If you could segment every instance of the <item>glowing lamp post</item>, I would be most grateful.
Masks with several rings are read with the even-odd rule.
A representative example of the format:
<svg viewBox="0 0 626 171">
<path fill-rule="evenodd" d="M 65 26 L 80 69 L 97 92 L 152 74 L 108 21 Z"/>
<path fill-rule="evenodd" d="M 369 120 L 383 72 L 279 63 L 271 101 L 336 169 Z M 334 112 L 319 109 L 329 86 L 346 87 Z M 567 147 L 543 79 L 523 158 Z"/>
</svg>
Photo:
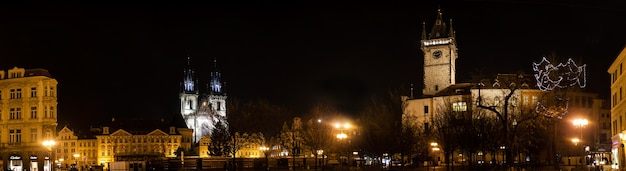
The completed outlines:
<svg viewBox="0 0 626 171">
<path fill-rule="evenodd" d="M 45 162 L 44 171 L 50 171 L 52 168 L 52 162 L 50 161 L 55 161 L 53 157 L 52 156 L 52 147 L 57 143 L 53 140 L 46 140 L 42 142 L 43 146 L 47 148 L 49 153 L 48 154 L 48 159 L 43 162 Z"/>
<path fill-rule="evenodd" d="M 575 119 L 573 122 L 574 126 L 580 128 L 580 137 L 579 141 L 581 144 L 582 147 L 583 145 L 583 129 L 587 124 L 588 126 L 588 120 L 586 119 Z M 582 162 L 581 165 L 584 165 L 586 162 L 585 150 L 583 147 L 583 153 L 582 151 L 581 158 Z"/>
<path fill-rule="evenodd" d="M 573 142 L 576 147 L 580 141 L 581 140 L 577 138 L 573 138 L 572 141 Z"/>
<path fill-rule="evenodd" d="M 74 155 L 73 153 L 74 161 L 74 163 L 77 170 L 78 168 L 78 157 L 79 157 L 81 156 L 77 153 L 75 153 Z"/>
<path fill-rule="evenodd" d="M 351 127 L 350 123 L 335 123 L 334 126 L 336 129 L 340 130 L 340 134 L 339 132 L 336 136 L 340 142 L 341 143 L 343 144 L 343 140 L 347 138 L 349 136 L 343 132 L 345 130 L 351 128 Z M 340 149 L 339 151 L 339 158 L 341 162 L 340 161 L 341 166 L 341 170 L 343 171 L 343 164 L 342 153 Z"/>
<path fill-rule="evenodd" d="M 260 150 L 264 153 L 266 164 L 266 170 L 269 171 L 269 165 L 267 152 L 269 149 L 269 148 L 265 146 L 261 146 L 263 147 L 260 147 Z"/>
<path fill-rule="evenodd" d="M 430 144 L 431 148 L 434 153 L 437 153 L 440 149 L 438 145 L 439 144 L 435 142 L 431 142 Z M 433 163 L 434 165 L 434 161 L 433 159 Z"/>
</svg>

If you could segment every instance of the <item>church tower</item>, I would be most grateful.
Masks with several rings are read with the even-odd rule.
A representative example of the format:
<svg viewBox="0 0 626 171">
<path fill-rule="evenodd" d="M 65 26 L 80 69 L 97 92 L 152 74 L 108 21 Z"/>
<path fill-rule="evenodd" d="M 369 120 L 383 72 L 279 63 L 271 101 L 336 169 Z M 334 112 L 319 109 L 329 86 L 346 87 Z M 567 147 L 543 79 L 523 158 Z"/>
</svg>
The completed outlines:
<svg viewBox="0 0 626 171">
<path fill-rule="evenodd" d="M 221 74 L 217 68 L 217 61 L 213 60 L 213 64 L 208 81 L 206 92 L 199 92 L 195 86 L 197 82 L 196 78 L 194 76 L 195 72 L 191 68 L 190 58 L 188 56 L 187 63 L 187 67 L 184 71 L 184 75 L 182 87 L 182 92 L 180 93 L 181 107 L 181 114 L 188 128 L 193 129 L 193 142 L 196 143 L 200 141 L 203 137 L 210 135 L 217 122 L 220 121 L 228 126 L 226 119 L 226 99 L 227 97 L 223 87 L 223 83 L 221 79 Z"/>
<path fill-rule="evenodd" d="M 220 117 L 226 118 L 226 99 L 227 97 L 225 92 L 224 91 L 223 87 L 223 83 L 221 79 L 221 72 L 218 70 L 217 65 L 217 61 L 215 58 L 213 61 L 214 66 L 212 72 L 210 73 L 209 90 L 208 100 L 211 107 L 212 111 L 215 111 L 218 115 Z"/>
<path fill-rule="evenodd" d="M 184 71 L 184 76 L 182 84 L 182 90 L 179 96 L 181 103 L 180 102 L 181 110 L 181 114 L 184 118 L 196 112 L 198 108 L 198 101 L 199 93 L 195 86 L 196 80 L 194 76 L 194 72 L 192 68 L 191 69 L 191 64 L 190 57 L 188 57 L 187 60 L 187 65 Z"/>
<path fill-rule="evenodd" d="M 424 54 L 424 80 L 423 95 L 433 95 L 451 85 L 455 84 L 456 66 L 456 60 L 458 57 L 454 31 L 452 28 L 452 20 L 450 20 L 450 26 L 448 29 L 443 19 L 441 9 L 438 9 L 438 14 L 434 24 L 429 35 L 426 34 L 426 24 L 424 21 L 421 38 L 421 49 Z"/>
</svg>

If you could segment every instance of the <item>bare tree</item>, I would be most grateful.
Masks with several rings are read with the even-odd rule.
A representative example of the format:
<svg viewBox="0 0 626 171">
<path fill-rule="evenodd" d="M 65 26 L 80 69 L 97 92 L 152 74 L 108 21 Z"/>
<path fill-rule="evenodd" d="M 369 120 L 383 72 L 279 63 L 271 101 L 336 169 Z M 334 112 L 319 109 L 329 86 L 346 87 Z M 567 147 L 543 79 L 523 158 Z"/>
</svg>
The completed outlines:
<svg viewBox="0 0 626 171">
<path fill-rule="evenodd" d="M 364 106 L 366 106 L 358 120 L 360 124 L 362 138 L 360 142 L 362 147 L 364 148 L 364 152 L 374 157 L 382 157 L 384 153 L 401 152 L 402 148 L 398 144 L 405 137 L 401 136 L 402 128 L 401 118 L 403 106 L 401 100 L 401 93 L 397 90 L 390 90 L 381 96 L 374 96 L 370 98 L 370 102 Z"/>
<path fill-rule="evenodd" d="M 327 147 L 328 143 L 332 138 L 330 130 L 328 124 L 324 123 L 320 120 L 309 119 L 306 123 L 302 136 L 304 145 L 308 148 L 308 150 L 314 154 L 316 163 L 315 164 L 315 171 L 318 167 L 318 154 L 317 150 L 322 150 Z"/>
<path fill-rule="evenodd" d="M 443 103 L 439 107 L 438 112 L 433 115 L 433 135 L 438 143 L 438 145 L 444 154 L 444 161 L 446 164 L 447 171 L 451 169 L 450 165 L 453 158 L 453 152 L 459 148 L 461 139 L 465 125 L 466 119 L 465 119 L 469 113 L 467 110 L 459 110 L 452 107 L 453 105 L 449 99 L 445 99 Z"/>
</svg>

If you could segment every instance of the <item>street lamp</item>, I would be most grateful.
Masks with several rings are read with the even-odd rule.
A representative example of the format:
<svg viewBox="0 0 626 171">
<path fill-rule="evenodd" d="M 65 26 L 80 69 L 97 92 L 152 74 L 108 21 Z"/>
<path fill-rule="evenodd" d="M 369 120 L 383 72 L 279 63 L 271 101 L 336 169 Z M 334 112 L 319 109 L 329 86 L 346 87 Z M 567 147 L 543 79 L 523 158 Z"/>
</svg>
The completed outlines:
<svg viewBox="0 0 626 171">
<path fill-rule="evenodd" d="M 575 150 L 578 146 L 579 141 L 580 143 L 580 139 L 576 138 L 573 138 L 571 141 L 574 143 L 575 147 Z M 568 157 L 568 162 L 569 164 L 569 160 L 570 160 Z"/>
<path fill-rule="evenodd" d="M 318 159 L 316 158 L 316 169 L 317 171 L 319 167 L 322 166 L 323 166 L 323 162 L 322 161 L 324 161 L 324 151 L 320 149 L 321 150 L 317 150 L 317 156 L 321 156 L 322 157 L 321 161 L 317 161 Z M 320 164 L 317 164 L 318 163 Z"/>
<path fill-rule="evenodd" d="M 341 144 L 344 138 L 345 140 L 348 136 L 348 135 L 344 133 L 344 130 L 350 129 L 352 126 L 350 123 L 346 122 L 343 123 L 337 122 L 333 126 L 341 132 L 336 135 L 336 136 L 339 140 Z M 342 152 L 343 151 L 339 150 L 339 158 L 341 162 L 340 161 L 341 166 L 341 170 L 343 171 L 343 165 Z M 346 147 L 341 147 L 344 148 Z M 345 143 L 344 141 L 343 143 Z M 343 146 L 345 146 L 344 144 Z"/>
<path fill-rule="evenodd" d="M 75 153 L 74 155 L 73 153 L 74 160 L 75 168 L 78 169 L 78 159 L 77 161 L 78 157 L 79 157 L 81 156 L 77 153 Z"/>
<path fill-rule="evenodd" d="M 430 145 L 433 152 L 434 153 L 438 152 L 440 149 L 438 145 L 439 144 L 435 142 L 431 142 Z M 433 165 L 433 170 L 435 169 L 434 165 L 435 163 L 434 159 L 433 161 L 432 159 Z M 436 157 L 438 157 L 437 155 Z M 430 164 L 429 165 L 430 167 Z"/>
<path fill-rule="evenodd" d="M 342 140 L 347 138 L 347 134 L 346 134 L 342 132 L 342 133 L 337 134 L 336 136 L 339 140 L 341 144 L 341 142 Z M 340 161 L 341 169 L 343 171 L 343 164 L 342 153 L 340 149 L 339 151 L 339 158 L 341 162 Z"/>
<path fill-rule="evenodd" d="M 261 146 L 263 147 L 260 147 L 260 150 L 264 153 L 266 164 L 266 170 L 269 171 L 269 164 L 268 159 L 267 152 L 269 149 L 269 148 L 265 146 Z"/>
<path fill-rule="evenodd" d="M 57 143 L 53 140 L 46 140 L 42 142 L 43 146 L 45 146 L 48 150 L 48 159 L 43 161 L 45 162 L 44 166 L 44 171 L 50 171 L 52 167 L 52 162 L 50 161 L 54 161 L 54 158 L 52 156 L 52 146 L 53 146 Z"/>
<path fill-rule="evenodd" d="M 588 120 L 586 119 L 575 119 L 573 122 L 574 126 L 580 128 L 580 138 L 579 142 L 581 143 L 581 147 L 583 143 L 583 130 L 584 126 L 588 125 Z M 582 151 L 581 158 L 583 163 L 581 163 L 581 166 L 586 163 L 585 149 L 583 147 L 583 153 Z"/>
</svg>

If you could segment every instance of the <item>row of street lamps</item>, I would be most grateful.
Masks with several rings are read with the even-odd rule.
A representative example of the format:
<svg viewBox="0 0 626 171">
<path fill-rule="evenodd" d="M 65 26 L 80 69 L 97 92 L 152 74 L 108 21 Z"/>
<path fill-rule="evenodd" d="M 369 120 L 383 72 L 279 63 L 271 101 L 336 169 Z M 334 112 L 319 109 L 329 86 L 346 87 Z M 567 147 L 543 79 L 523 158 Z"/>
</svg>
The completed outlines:
<svg viewBox="0 0 626 171">
<path fill-rule="evenodd" d="M 338 122 L 333 124 L 334 128 L 335 128 L 340 131 L 340 132 L 336 134 L 336 138 L 340 141 L 343 142 L 343 140 L 348 138 L 348 134 L 344 133 L 344 131 L 349 129 L 353 126 L 351 124 L 347 122 L 341 123 Z M 269 170 L 269 168 L 268 153 L 269 147 L 264 146 L 261 146 L 259 150 L 263 152 L 265 156 L 265 160 L 266 170 Z M 341 170 L 343 170 L 342 155 L 342 154 L 341 150 L 337 150 L 339 151 L 339 159 L 341 166 Z M 320 155 L 323 155 L 323 150 L 322 151 L 321 149 L 316 152 Z M 321 123 L 322 121 L 321 119 L 317 119 L 318 123 Z"/>
<path fill-rule="evenodd" d="M 44 167 L 47 167 L 48 170 L 44 169 L 44 171 L 51 171 L 53 167 L 53 165 L 51 164 L 58 162 L 62 162 L 65 160 L 61 158 L 61 159 L 56 160 L 53 156 L 52 158 L 52 147 L 56 145 L 56 142 L 53 140 L 46 140 L 42 142 L 42 145 L 48 149 L 48 155 L 49 159 L 47 163 L 46 162 Z M 78 159 L 80 156 L 80 154 L 76 153 L 77 154 L 73 154 L 74 159 L 76 166 L 78 163 Z"/>
<path fill-rule="evenodd" d="M 579 142 L 582 146 L 583 140 L 583 128 L 590 123 L 589 122 L 587 119 L 576 119 L 573 121 L 573 125 L 580 129 L 580 133 L 579 138 L 573 138 L 571 141 L 576 145 L 574 146 L 578 146 Z M 430 144 L 432 152 L 436 152 L 441 151 L 437 142 L 431 142 Z M 586 157 L 585 153 L 587 149 L 583 148 L 582 147 L 582 151 L 581 158 L 582 162 L 581 165 L 585 165 L 583 164 L 586 163 Z M 506 148 L 503 146 L 502 146 L 499 148 L 503 150 Z M 339 139 L 339 134 L 338 137 Z"/>
</svg>

